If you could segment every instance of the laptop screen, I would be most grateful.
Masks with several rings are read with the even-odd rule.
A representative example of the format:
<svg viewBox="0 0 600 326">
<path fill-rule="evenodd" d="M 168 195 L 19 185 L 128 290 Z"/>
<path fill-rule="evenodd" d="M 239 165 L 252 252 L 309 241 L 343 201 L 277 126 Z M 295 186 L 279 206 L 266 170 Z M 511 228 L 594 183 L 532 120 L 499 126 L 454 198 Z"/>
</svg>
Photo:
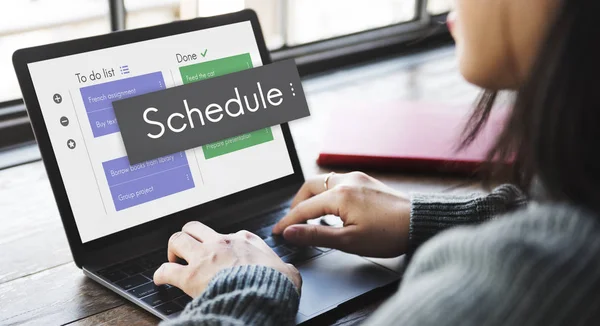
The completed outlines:
<svg viewBox="0 0 600 326">
<path fill-rule="evenodd" d="M 165 37 L 32 63 L 28 66 L 48 132 L 81 239 L 85 243 L 158 218 L 293 174 L 293 168 L 280 125 L 240 135 L 196 148 L 130 165 L 111 103 L 115 101 L 263 65 L 251 23 L 248 21 Z"/>
</svg>

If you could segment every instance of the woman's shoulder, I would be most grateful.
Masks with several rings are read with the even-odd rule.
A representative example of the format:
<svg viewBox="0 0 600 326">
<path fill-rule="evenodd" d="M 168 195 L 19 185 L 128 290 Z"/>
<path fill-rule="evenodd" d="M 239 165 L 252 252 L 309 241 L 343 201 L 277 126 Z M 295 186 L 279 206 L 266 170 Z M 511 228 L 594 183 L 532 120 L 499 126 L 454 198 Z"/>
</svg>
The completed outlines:
<svg viewBox="0 0 600 326">
<path fill-rule="evenodd" d="M 585 208 L 565 203 L 543 203 L 532 201 L 527 205 L 520 209 L 510 213 L 498 217 L 489 223 L 481 225 L 480 231 L 487 234 L 495 233 L 499 237 L 530 239 L 536 239 L 541 236 L 544 243 L 548 243 L 545 235 L 552 235 L 559 238 L 566 237 L 575 237 L 583 241 L 591 241 L 600 240 L 600 214 L 591 211 Z"/>
<path fill-rule="evenodd" d="M 477 226 L 458 227 L 442 233 L 421 247 L 415 255 L 414 261 L 434 259 L 438 262 L 443 263 L 445 258 L 449 261 L 464 261 L 472 264 L 474 260 L 486 259 L 487 263 L 500 265 L 513 264 L 522 266 L 525 261 L 538 261 L 538 266 L 555 265 L 567 260 L 561 258 L 572 257 L 573 260 L 584 259 L 588 256 L 600 257 L 600 215 L 594 213 L 582 208 L 567 204 L 545 204 L 532 202 L 523 208 Z M 590 263 L 600 266 L 600 261 Z"/>
<path fill-rule="evenodd" d="M 424 244 L 418 249 L 407 269 L 399 291 L 388 307 L 387 314 L 413 321 L 407 324 L 429 325 L 448 324 L 477 325 L 549 325 L 596 324 L 600 316 L 600 246 L 600 231 L 596 215 L 585 210 L 568 205 L 552 204 L 531 204 L 527 207 L 478 226 L 458 227 L 442 233 Z M 390 316 L 380 313 L 380 320 L 391 320 Z M 401 307 L 412 305 L 410 310 Z"/>
</svg>

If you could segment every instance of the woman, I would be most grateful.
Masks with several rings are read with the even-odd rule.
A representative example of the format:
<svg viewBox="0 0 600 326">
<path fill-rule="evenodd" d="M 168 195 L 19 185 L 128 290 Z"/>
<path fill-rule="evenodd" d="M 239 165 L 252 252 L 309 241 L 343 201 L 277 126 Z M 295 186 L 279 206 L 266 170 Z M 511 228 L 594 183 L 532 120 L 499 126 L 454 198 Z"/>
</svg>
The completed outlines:
<svg viewBox="0 0 600 326">
<path fill-rule="evenodd" d="M 392 257 L 407 253 L 413 256 L 398 292 L 365 323 L 373 325 L 401 324 L 406 325 L 501 325 L 598 324 L 600 320 L 600 191 L 596 184 L 600 179 L 598 152 L 593 146 L 596 139 L 600 139 L 600 47 L 596 44 L 600 38 L 596 17 L 600 12 L 600 0 L 456 0 L 456 10 L 448 20 L 456 43 L 461 72 L 469 82 L 489 90 L 482 98 L 466 132 L 466 143 L 474 139 L 489 114 L 495 95 L 490 91 L 515 90 L 517 94 L 511 117 L 490 156 L 493 160 L 515 162 L 511 175 L 512 183 L 529 190 L 526 197 L 515 186 L 505 185 L 482 197 L 466 196 L 414 195 L 409 199 L 363 173 L 333 174 L 325 182 L 322 177 L 307 181 L 294 200 L 292 210 L 272 231 L 297 244 L 327 246 L 367 256 Z M 275 325 L 292 323 L 298 307 L 301 278 L 295 268 L 282 262 L 258 237 L 246 232 L 222 236 L 199 222 L 188 224 L 169 240 L 169 261 L 154 274 L 156 284 L 172 283 L 195 298 L 182 315 L 168 324 L 240 324 Z M 324 214 L 337 214 L 344 222 L 344 228 L 330 228 L 299 223 Z M 186 266 L 175 264 L 176 257 L 183 257 L 190 263 Z"/>
</svg>

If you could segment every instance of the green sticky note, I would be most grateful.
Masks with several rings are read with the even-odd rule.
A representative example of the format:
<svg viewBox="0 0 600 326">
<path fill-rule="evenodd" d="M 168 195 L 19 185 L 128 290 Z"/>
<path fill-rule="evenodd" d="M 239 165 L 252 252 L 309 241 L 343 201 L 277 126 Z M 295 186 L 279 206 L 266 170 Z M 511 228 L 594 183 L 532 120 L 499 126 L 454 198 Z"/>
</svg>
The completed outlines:
<svg viewBox="0 0 600 326">
<path fill-rule="evenodd" d="M 260 130 L 234 137 L 202 146 L 205 159 L 209 159 L 236 151 L 273 140 L 273 136 L 271 128 L 266 128 Z"/>
<path fill-rule="evenodd" d="M 236 72 L 248 69 L 253 68 L 251 58 L 249 53 L 242 54 L 209 61 L 180 67 L 179 70 L 184 84 L 187 84 Z"/>
<path fill-rule="evenodd" d="M 246 53 L 205 62 L 199 63 L 181 67 L 179 69 L 183 83 L 187 84 L 240 71 L 247 69 L 253 68 L 250 53 Z M 271 128 L 266 128 L 249 133 L 233 137 L 227 139 L 202 146 L 205 158 L 208 159 L 267 142 L 274 139 Z"/>
</svg>

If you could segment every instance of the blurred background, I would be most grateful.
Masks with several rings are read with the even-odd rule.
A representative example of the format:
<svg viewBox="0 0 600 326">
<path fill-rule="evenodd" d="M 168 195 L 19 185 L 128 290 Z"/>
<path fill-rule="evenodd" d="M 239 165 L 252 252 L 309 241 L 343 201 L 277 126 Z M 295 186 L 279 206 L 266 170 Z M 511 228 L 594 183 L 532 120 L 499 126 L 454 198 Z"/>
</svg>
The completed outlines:
<svg viewBox="0 0 600 326">
<path fill-rule="evenodd" d="M 444 23 L 452 4 L 452 0 L 10 0 L 0 1 L 0 169 L 38 159 L 39 154 L 26 112 L 12 64 L 11 58 L 14 51 L 21 48 L 74 39 L 128 29 L 133 29 L 199 17 L 211 16 L 251 8 L 257 12 L 273 61 L 294 58 L 302 77 L 335 73 L 336 69 L 366 62 L 380 62 L 387 58 L 452 44 L 452 40 Z M 379 76 L 380 84 L 373 80 L 371 88 L 378 89 L 375 84 L 396 85 L 398 81 L 389 81 L 395 76 Z M 445 61 L 436 63 L 435 69 L 454 69 L 454 61 L 451 57 Z M 435 78 L 424 85 L 439 85 Z M 446 92 L 453 98 L 458 98 L 457 92 Z M 410 82 L 405 88 L 415 94 Z M 457 84 L 454 79 L 447 78 L 448 83 Z M 364 95 L 365 86 L 361 86 L 360 94 Z"/>
<path fill-rule="evenodd" d="M 15 49 L 105 33 L 119 29 L 130 29 L 166 23 L 198 16 L 209 16 L 251 8 L 258 13 L 269 50 L 275 51 L 294 48 L 325 40 L 414 21 L 418 17 L 419 1 L 415 0 L 191 0 L 126 0 L 120 1 L 98 0 L 13 0 L 0 3 L 0 73 L 0 102 L 20 98 L 20 91 L 12 68 L 11 57 Z M 451 0 L 428 0 L 426 10 L 431 15 L 445 14 L 450 8 Z"/>
</svg>

